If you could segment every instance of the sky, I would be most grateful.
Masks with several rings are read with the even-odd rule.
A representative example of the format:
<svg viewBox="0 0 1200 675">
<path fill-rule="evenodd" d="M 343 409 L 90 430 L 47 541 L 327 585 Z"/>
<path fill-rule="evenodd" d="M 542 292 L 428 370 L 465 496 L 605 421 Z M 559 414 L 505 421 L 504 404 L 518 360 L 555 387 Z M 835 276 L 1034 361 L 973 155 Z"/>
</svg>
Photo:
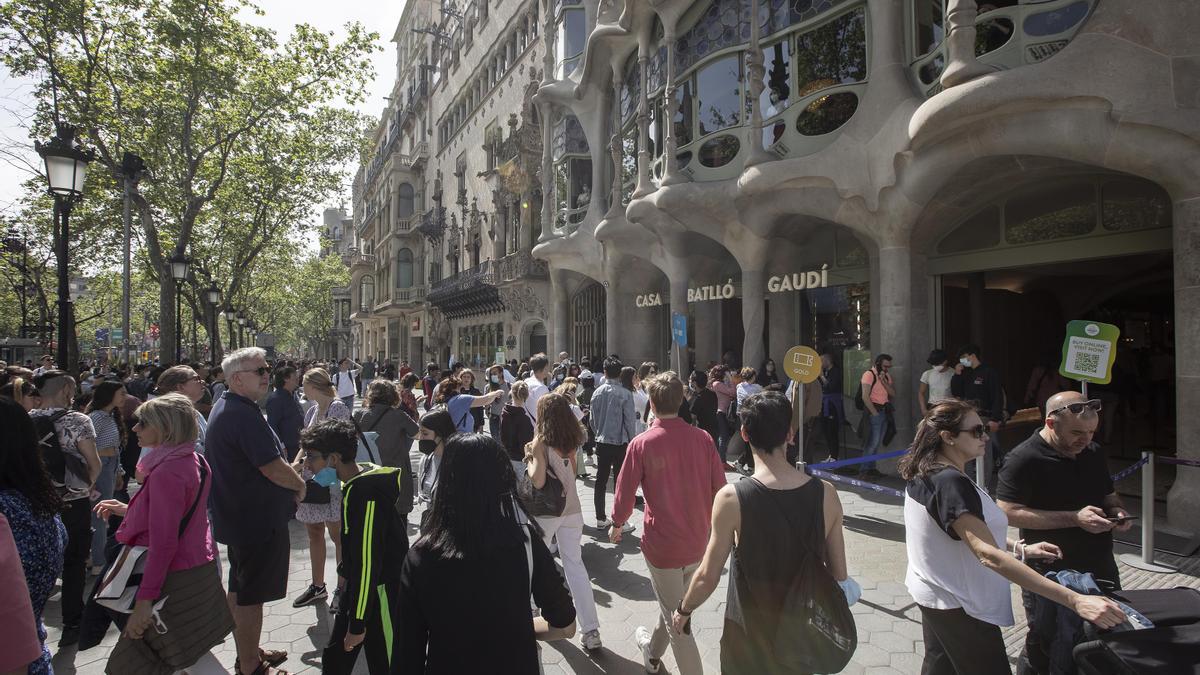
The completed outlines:
<svg viewBox="0 0 1200 675">
<path fill-rule="evenodd" d="M 373 55 L 375 74 L 364 101 L 355 108 L 376 118 L 382 113 L 395 76 L 395 47 L 390 41 L 407 0 L 340 0 L 334 3 L 327 0 L 256 0 L 255 4 L 265 12 L 261 17 L 245 12 L 242 20 L 276 30 L 280 42 L 286 41 L 296 23 L 307 23 L 325 32 L 333 31 L 338 38 L 344 36 L 343 26 L 349 22 L 358 21 L 379 35 L 379 44 L 383 49 Z M 14 78 L 0 66 L 0 218 L 15 216 L 23 182 L 31 176 L 33 171 L 41 171 L 40 160 L 33 149 L 26 122 L 33 108 L 33 82 Z M 347 167 L 351 174 L 344 188 L 344 199 L 348 208 L 350 201 L 350 179 L 356 167 Z M 313 214 L 313 222 L 320 223 L 320 209 Z M 339 206 L 339 199 L 334 197 L 327 206 Z"/>
</svg>

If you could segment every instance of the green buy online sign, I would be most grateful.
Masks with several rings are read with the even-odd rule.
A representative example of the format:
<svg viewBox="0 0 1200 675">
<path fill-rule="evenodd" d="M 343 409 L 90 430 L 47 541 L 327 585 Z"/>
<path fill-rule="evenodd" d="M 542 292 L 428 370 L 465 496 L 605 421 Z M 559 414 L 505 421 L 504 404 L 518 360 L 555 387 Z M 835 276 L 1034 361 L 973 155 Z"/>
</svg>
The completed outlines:
<svg viewBox="0 0 1200 675">
<path fill-rule="evenodd" d="M 1116 347 L 1120 332 L 1119 328 L 1113 325 L 1094 321 L 1075 320 L 1068 323 L 1063 347 L 1060 374 L 1067 378 L 1094 384 L 1108 384 L 1111 379 L 1112 368 L 1116 355 Z"/>
</svg>

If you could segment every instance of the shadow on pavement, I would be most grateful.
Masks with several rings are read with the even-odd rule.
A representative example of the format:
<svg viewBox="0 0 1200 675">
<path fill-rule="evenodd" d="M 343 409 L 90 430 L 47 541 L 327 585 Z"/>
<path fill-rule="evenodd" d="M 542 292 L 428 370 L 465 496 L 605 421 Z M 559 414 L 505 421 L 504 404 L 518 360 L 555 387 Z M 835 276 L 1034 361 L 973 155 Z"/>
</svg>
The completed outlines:
<svg viewBox="0 0 1200 675">
<path fill-rule="evenodd" d="M 640 550 L 635 543 L 628 551 L 624 545 L 632 539 L 627 535 L 617 548 L 604 548 L 594 543 L 585 543 L 582 548 L 583 556 L 590 577 L 594 586 L 603 589 L 628 600 L 647 601 L 656 600 L 648 577 L 629 570 L 621 569 L 621 563 L 627 554 L 640 555 Z"/>
<path fill-rule="evenodd" d="M 576 644 L 566 639 L 542 644 L 543 651 L 548 648 L 559 652 L 563 657 L 563 667 L 576 675 L 623 674 L 640 674 L 645 673 L 642 664 L 623 657 L 604 647 L 592 657 Z M 659 673 L 666 673 L 666 667 L 660 669 Z"/>
<path fill-rule="evenodd" d="M 870 516 L 855 516 L 846 514 L 842 517 L 845 529 L 857 533 L 901 543 L 905 542 L 905 527 L 901 524 Z"/>
</svg>

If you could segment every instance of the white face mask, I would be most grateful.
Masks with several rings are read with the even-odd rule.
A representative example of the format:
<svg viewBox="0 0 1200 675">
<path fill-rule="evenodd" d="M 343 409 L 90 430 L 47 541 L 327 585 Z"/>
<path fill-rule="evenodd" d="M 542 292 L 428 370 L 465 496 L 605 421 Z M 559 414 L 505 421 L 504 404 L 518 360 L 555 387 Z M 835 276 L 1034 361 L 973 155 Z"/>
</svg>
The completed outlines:
<svg viewBox="0 0 1200 675">
<path fill-rule="evenodd" d="M 971 367 L 972 363 L 971 359 L 965 356 L 960 358 L 960 364 L 966 367 Z"/>
</svg>

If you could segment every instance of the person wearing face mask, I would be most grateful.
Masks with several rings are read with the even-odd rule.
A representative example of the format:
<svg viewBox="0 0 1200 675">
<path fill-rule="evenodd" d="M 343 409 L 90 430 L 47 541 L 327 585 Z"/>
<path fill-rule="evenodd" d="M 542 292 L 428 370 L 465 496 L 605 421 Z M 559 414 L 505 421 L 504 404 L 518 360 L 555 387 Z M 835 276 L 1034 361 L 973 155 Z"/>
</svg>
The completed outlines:
<svg viewBox="0 0 1200 675">
<path fill-rule="evenodd" d="M 1004 395 L 999 372 L 991 365 L 982 363 L 981 349 L 976 344 L 968 344 L 959 349 L 959 361 L 955 368 L 956 374 L 953 378 L 951 388 L 955 396 L 976 406 L 989 432 L 988 456 L 981 459 L 985 464 L 985 482 L 989 484 L 991 475 L 1000 465 L 1003 457 L 997 442 L 997 433 L 1004 419 Z M 974 461 L 968 467 L 968 471 L 974 471 Z"/>
<path fill-rule="evenodd" d="M 503 377 L 504 369 L 503 365 L 494 365 L 487 370 L 488 377 L 487 388 L 488 393 L 499 391 L 500 395 L 494 402 L 487 406 L 487 412 L 490 436 L 499 440 L 500 436 L 500 420 L 509 398 L 509 390 L 510 386 Z"/>
<path fill-rule="evenodd" d="M 918 400 L 923 417 L 934 404 L 952 397 L 951 388 L 951 383 L 955 373 L 949 364 L 948 356 L 943 349 L 933 349 L 926 362 L 931 366 L 920 376 L 919 394 Z"/>
<path fill-rule="evenodd" d="M 446 441 L 459 432 L 448 410 L 435 410 L 423 416 L 420 421 L 418 435 L 418 448 L 423 456 L 417 474 L 417 501 L 427 507 L 422 513 L 421 532 L 425 531 L 427 520 L 430 512 L 429 508 L 436 492 L 441 461 Z"/>
</svg>

